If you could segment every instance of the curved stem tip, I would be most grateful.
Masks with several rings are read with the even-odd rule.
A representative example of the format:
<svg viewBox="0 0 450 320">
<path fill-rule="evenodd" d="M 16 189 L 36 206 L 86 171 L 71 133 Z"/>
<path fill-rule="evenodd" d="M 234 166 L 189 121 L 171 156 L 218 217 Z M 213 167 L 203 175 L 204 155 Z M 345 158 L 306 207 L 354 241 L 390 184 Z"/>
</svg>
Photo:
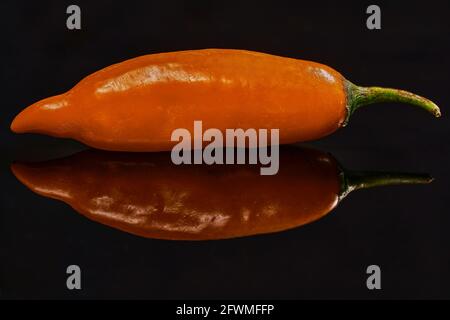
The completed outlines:
<svg viewBox="0 0 450 320">
<path fill-rule="evenodd" d="M 347 118 L 345 124 L 348 122 L 348 118 L 352 115 L 354 111 L 363 106 L 376 103 L 387 102 L 398 102 L 417 106 L 427 111 L 437 117 L 442 116 L 438 106 L 430 100 L 407 91 L 397 89 L 376 87 L 363 87 L 357 86 L 346 80 L 347 98 L 347 110 L 348 108 Z"/>
</svg>

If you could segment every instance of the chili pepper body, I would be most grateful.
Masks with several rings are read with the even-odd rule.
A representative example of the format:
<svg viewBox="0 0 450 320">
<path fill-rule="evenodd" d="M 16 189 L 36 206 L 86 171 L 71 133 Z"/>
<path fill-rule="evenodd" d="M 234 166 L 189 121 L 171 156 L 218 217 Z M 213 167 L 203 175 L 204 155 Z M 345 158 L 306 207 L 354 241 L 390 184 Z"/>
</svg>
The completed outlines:
<svg viewBox="0 0 450 320">
<path fill-rule="evenodd" d="M 117 151 L 169 151 L 177 142 L 171 141 L 171 133 L 178 128 L 192 129 L 195 120 L 202 120 L 204 128 L 217 128 L 223 133 L 229 128 L 279 129 L 281 144 L 318 139 L 332 133 L 345 124 L 350 114 L 361 104 L 367 104 L 379 101 L 390 100 L 429 105 L 430 110 L 437 115 L 439 110 L 432 102 L 414 95 L 407 97 L 394 90 L 389 97 L 385 91 L 377 92 L 355 86 L 345 80 L 343 76 L 331 68 L 318 63 L 241 50 L 221 49 L 207 49 L 146 55 L 110 66 L 87 77 L 66 93 L 39 101 L 23 110 L 12 122 L 11 129 L 18 133 L 30 132 L 75 139 L 95 148 Z"/>
<path fill-rule="evenodd" d="M 258 165 L 215 165 L 175 166 L 167 153 L 113 153 L 98 151 L 85 151 L 66 158 L 39 163 L 14 163 L 12 169 L 16 177 L 29 188 L 40 195 L 64 201 L 88 218 L 121 230 L 145 237 L 176 240 L 204 240 L 229 238 L 280 231 L 303 225 L 324 216 L 337 205 L 340 188 L 339 170 L 336 162 L 328 155 L 318 151 L 306 149 L 283 149 L 280 155 L 283 165 L 276 176 L 260 176 Z"/>
</svg>

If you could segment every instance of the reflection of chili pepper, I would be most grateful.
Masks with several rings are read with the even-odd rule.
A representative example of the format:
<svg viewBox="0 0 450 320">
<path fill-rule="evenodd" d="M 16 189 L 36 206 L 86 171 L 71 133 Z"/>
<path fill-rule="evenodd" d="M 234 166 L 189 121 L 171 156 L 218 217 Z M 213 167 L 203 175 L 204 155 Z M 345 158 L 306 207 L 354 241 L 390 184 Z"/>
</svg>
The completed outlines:
<svg viewBox="0 0 450 320">
<path fill-rule="evenodd" d="M 112 153 L 97 151 L 85 151 L 66 158 L 33 164 L 13 164 L 12 169 L 18 179 L 36 193 L 63 201 L 88 218 L 127 232 L 146 237 L 177 240 L 202 240 L 238 237 L 279 231 L 300 226 L 320 218 L 330 212 L 347 193 L 356 189 L 388 184 L 427 183 L 432 180 L 428 175 L 367 173 L 361 174 L 343 172 L 331 156 L 316 150 L 290 147 L 280 149 L 280 170 L 276 176 L 260 176 L 258 165 L 214 165 L 176 166 L 171 163 L 170 156 L 164 153 L 143 154 L 129 153 Z"/>
<path fill-rule="evenodd" d="M 16 117 L 11 126 L 12 130 L 19 133 L 28 132 L 48 134 L 53 136 L 74 138 L 96 148 L 123 151 L 155 151 L 170 150 L 176 142 L 171 142 L 171 133 L 178 128 L 192 128 L 194 120 L 202 120 L 205 128 L 217 128 L 223 132 L 228 128 L 280 129 L 280 144 L 317 139 L 333 132 L 345 124 L 351 114 L 360 106 L 378 102 L 394 101 L 413 104 L 439 116 L 439 108 L 429 100 L 401 90 L 372 87 L 366 88 L 353 85 L 333 69 L 317 63 L 240 50 L 207 49 L 148 55 L 129 60 L 106 68 L 87 77 L 66 93 L 39 101 L 24 110 Z"/>
</svg>

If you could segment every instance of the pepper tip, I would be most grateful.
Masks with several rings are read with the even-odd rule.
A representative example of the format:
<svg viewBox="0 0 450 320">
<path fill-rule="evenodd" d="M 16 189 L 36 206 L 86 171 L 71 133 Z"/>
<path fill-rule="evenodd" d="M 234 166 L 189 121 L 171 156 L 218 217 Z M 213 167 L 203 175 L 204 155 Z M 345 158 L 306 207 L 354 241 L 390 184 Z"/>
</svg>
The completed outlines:
<svg viewBox="0 0 450 320">
<path fill-rule="evenodd" d="M 22 132 L 19 124 L 17 120 L 17 116 L 16 116 L 11 123 L 10 128 L 11 131 L 15 133 L 20 133 Z"/>
</svg>

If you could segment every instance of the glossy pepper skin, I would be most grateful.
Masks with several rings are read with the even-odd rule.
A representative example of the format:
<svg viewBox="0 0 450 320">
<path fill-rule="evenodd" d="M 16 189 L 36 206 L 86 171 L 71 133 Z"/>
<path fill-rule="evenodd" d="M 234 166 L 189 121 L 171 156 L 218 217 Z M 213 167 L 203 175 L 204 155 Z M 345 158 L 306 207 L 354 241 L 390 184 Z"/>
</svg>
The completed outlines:
<svg viewBox="0 0 450 320">
<path fill-rule="evenodd" d="M 318 63 L 241 50 L 223 49 L 207 49 L 146 55 L 110 66 L 87 77 L 66 93 L 39 101 L 23 110 L 12 122 L 11 129 L 18 133 L 30 132 L 75 139 L 95 148 L 116 151 L 169 151 L 177 143 L 170 140 L 173 130 L 180 128 L 192 129 L 194 120 L 203 120 L 203 128 L 216 128 L 221 130 L 238 128 L 279 129 L 281 144 L 318 139 L 332 133 L 345 124 L 352 112 L 361 105 L 385 101 L 395 101 L 415 104 L 439 116 L 441 111 L 431 101 L 404 91 L 392 89 L 358 87 L 345 80 L 343 76 L 331 68 Z"/>
<path fill-rule="evenodd" d="M 239 237 L 275 232 L 298 227 L 318 219 L 330 212 L 347 193 L 355 189 L 392 183 L 427 183 L 431 179 L 426 175 L 392 175 L 356 174 L 345 177 L 343 172 L 333 157 L 326 153 L 311 149 L 291 147 L 281 147 L 280 152 L 280 170 L 277 175 L 261 176 L 258 165 L 213 165 L 175 166 L 167 153 L 117 153 L 89 150 L 65 158 L 38 163 L 14 163 L 11 170 L 19 180 L 33 191 L 43 196 L 64 201 L 87 218 L 129 233 L 150 238 L 174 240 L 209 240 Z"/>
</svg>

